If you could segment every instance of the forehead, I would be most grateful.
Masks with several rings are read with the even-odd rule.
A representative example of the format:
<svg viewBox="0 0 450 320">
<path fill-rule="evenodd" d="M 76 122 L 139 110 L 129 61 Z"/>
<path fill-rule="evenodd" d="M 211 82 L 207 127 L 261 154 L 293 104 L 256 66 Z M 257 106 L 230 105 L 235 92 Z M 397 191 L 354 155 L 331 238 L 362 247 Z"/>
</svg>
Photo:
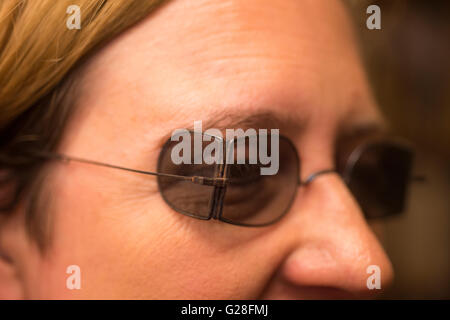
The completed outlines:
<svg viewBox="0 0 450 320">
<path fill-rule="evenodd" d="M 351 28 L 344 8 L 339 1 L 302 1 L 288 0 L 275 2 L 267 0 L 222 1 L 204 0 L 198 1 L 176 0 L 168 3 L 141 23 L 112 42 L 93 58 L 86 69 L 80 104 L 89 105 L 91 121 L 108 118 L 120 126 L 129 127 L 129 122 L 133 121 L 135 130 L 157 123 L 152 129 L 164 131 L 190 125 L 197 120 L 239 118 L 240 114 L 251 118 L 252 114 L 277 114 L 279 119 L 301 119 L 301 123 L 325 123 L 331 128 L 344 121 L 370 121 L 378 117 L 356 50 Z"/>
</svg>

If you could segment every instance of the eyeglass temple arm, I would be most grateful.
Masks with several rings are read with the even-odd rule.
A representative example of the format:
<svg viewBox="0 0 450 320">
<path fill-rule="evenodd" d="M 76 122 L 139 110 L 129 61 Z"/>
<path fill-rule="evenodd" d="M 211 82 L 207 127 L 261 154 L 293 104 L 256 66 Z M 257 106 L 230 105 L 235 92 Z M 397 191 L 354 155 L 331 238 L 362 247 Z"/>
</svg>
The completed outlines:
<svg viewBox="0 0 450 320">
<path fill-rule="evenodd" d="M 302 181 L 301 181 L 299 177 L 298 184 L 301 185 L 307 185 L 310 183 L 319 176 L 323 174 L 334 173 L 340 173 L 335 170 L 331 169 L 325 169 L 327 170 L 323 170 L 310 174 L 306 180 Z M 425 176 L 423 175 L 413 175 L 410 179 L 411 181 L 418 182 L 426 182 L 427 180 Z"/>
<path fill-rule="evenodd" d="M 128 168 L 124 167 L 101 162 L 76 157 L 68 156 L 63 154 L 46 152 L 32 152 L 31 155 L 42 158 L 46 159 L 50 159 L 57 160 L 65 162 L 71 162 L 71 161 L 106 167 L 126 171 L 135 173 L 148 175 L 169 177 L 173 178 L 187 181 L 191 181 L 192 183 L 211 186 L 217 186 L 221 187 L 225 186 L 227 182 L 227 178 L 216 178 L 197 176 L 184 176 L 171 174 L 161 173 Z"/>
<path fill-rule="evenodd" d="M 83 163 L 100 166 L 136 173 L 148 175 L 169 177 L 192 182 L 193 183 L 202 185 L 223 187 L 227 184 L 229 179 L 225 178 L 215 178 L 199 176 L 185 176 L 161 173 L 128 168 L 96 161 L 79 158 L 57 153 L 37 151 L 35 152 L 29 152 L 30 155 L 46 159 L 52 159 L 67 162 L 73 161 Z M 299 177 L 298 185 L 307 185 L 319 176 L 324 174 L 333 173 L 337 173 L 337 171 L 333 169 L 326 169 L 310 174 L 306 180 L 301 181 Z M 412 181 L 423 182 L 427 180 L 424 175 L 416 175 L 411 178 Z"/>
</svg>

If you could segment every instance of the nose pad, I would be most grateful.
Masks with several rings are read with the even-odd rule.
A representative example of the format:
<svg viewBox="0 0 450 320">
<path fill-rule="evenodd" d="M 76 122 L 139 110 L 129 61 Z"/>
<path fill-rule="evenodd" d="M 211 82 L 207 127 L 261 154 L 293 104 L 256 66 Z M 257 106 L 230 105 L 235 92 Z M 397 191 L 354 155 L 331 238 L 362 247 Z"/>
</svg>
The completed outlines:
<svg viewBox="0 0 450 320">
<path fill-rule="evenodd" d="M 345 293 L 351 296 L 363 296 L 381 292 L 391 283 L 393 276 L 392 266 L 380 243 L 366 222 L 362 213 L 355 200 L 344 183 L 338 175 L 323 175 L 307 185 L 302 193 L 302 205 L 298 205 L 291 217 L 296 220 L 295 224 L 297 237 L 295 247 L 289 252 L 279 268 L 280 278 L 291 290 L 294 286 L 302 296 L 313 292 L 317 294 L 319 288 L 332 288 L 334 293 L 339 292 Z M 379 274 L 373 274 L 373 269 L 380 270 Z M 374 287 L 379 285 L 380 289 Z"/>
</svg>

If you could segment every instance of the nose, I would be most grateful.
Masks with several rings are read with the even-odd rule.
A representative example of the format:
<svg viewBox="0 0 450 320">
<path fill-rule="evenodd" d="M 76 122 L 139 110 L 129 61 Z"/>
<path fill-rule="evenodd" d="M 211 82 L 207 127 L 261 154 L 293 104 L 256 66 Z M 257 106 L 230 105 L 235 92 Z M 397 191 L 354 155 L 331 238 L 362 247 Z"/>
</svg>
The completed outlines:
<svg viewBox="0 0 450 320">
<path fill-rule="evenodd" d="M 316 299 L 327 298 L 367 298 L 374 297 L 388 287 L 393 278 L 393 272 L 391 264 L 381 245 L 365 220 L 362 213 L 353 197 L 343 182 L 337 174 L 330 174 L 319 177 L 312 183 L 302 190 L 292 210 L 286 218 L 283 232 L 285 236 L 289 234 L 293 243 L 280 263 L 263 296 L 265 298 L 297 299 L 310 298 Z"/>
</svg>

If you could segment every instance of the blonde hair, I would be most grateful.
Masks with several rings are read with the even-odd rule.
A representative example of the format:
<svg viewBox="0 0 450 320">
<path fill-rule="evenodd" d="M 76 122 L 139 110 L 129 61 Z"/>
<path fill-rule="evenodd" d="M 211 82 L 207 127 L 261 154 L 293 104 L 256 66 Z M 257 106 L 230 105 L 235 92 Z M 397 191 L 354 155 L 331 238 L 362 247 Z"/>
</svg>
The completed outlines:
<svg viewBox="0 0 450 320">
<path fill-rule="evenodd" d="M 74 87 L 77 67 L 98 48 L 154 11 L 163 0 L 12 0 L 1 0 L 0 5 L 0 210 L 7 213 L 12 211 L 25 193 L 29 204 L 26 208 L 27 223 L 31 233 L 39 237 L 43 231 L 36 216 L 44 210 L 36 210 L 37 196 L 41 188 L 37 187 L 43 164 L 38 160 L 25 157 L 21 153 L 24 149 L 31 148 L 49 151 L 56 148 L 70 113 L 71 106 L 69 96 Z M 71 5 L 79 6 L 81 14 L 81 29 L 70 30 L 65 24 L 70 15 L 66 12 Z"/>
<path fill-rule="evenodd" d="M 97 46 L 111 38 L 149 14 L 161 1 L 157 0 L 60 0 L 56 1 L 50 0 L 5 0 L 0 3 L 0 128 L 32 106 L 37 101 L 55 87 L 77 63 Z M 82 20 L 81 30 L 70 30 L 66 27 L 67 9 L 71 5 L 77 5 L 81 8 Z"/>
</svg>

